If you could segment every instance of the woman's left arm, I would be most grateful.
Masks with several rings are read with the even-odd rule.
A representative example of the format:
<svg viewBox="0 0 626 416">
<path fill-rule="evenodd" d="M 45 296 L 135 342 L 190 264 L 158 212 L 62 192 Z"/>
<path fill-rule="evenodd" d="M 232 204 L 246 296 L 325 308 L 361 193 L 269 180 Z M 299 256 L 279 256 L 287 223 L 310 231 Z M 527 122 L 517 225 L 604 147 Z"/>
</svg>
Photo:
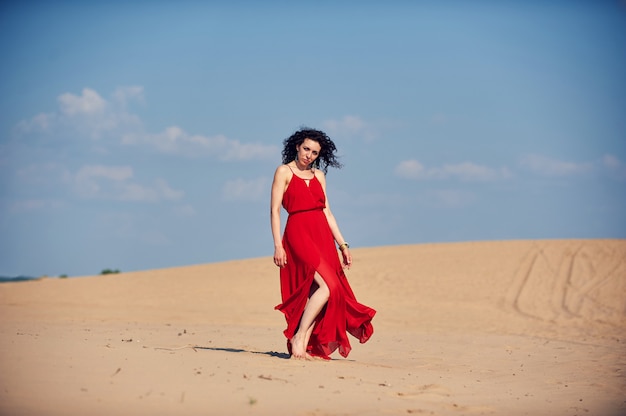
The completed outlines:
<svg viewBox="0 0 626 416">
<path fill-rule="evenodd" d="M 326 182 L 324 173 L 320 170 L 316 170 L 315 173 L 322 186 L 326 201 L 325 207 L 323 211 L 325 215 L 334 239 L 341 248 L 344 266 L 349 269 L 352 263 L 352 257 L 348 246 L 343 244 L 346 242 L 340 230 L 337 222 L 331 210 L 326 192 Z"/>
</svg>

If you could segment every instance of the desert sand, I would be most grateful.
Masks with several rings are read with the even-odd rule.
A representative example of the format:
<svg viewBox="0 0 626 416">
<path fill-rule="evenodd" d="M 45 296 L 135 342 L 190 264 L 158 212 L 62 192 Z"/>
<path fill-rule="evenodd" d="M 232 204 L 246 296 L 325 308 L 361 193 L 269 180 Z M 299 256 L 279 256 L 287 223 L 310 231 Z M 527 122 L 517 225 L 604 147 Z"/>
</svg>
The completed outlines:
<svg viewBox="0 0 626 416">
<path fill-rule="evenodd" d="M 550 240 L 429 244 L 352 249 L 354 264 L 347 274 L 358 300 L 376 309 L 373 338 L 363 346 L 351 337 L 353 349 L 347 360 L 335 353 L 331 361 L 291 361 L 286 352 L 284 316 L 272 308 L 280 302 L 278 271 L 270 257 L 166 269 L 67 279 L 50 278 L 0 285 L 0 415 L 404 415 L 626 415 L 626 240 Z"/>
</svg>

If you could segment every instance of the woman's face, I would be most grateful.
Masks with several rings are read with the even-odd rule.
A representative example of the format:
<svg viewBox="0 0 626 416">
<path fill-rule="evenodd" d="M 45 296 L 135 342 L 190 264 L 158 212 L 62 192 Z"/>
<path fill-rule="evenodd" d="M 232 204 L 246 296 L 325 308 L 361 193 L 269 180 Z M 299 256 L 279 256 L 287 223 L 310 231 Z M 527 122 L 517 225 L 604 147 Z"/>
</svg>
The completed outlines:
<svg viewBox="0 0 626 416">
<path fill-rule="evenodd" d="M 319 143 L 313 140 L 306 138 L 300 146 L 296 146 L 297 154 L 297 159 L 299 162 L 308 166 L 314 162 L 319 156 L 321 149 L 321 147 Z"/>
</svg>

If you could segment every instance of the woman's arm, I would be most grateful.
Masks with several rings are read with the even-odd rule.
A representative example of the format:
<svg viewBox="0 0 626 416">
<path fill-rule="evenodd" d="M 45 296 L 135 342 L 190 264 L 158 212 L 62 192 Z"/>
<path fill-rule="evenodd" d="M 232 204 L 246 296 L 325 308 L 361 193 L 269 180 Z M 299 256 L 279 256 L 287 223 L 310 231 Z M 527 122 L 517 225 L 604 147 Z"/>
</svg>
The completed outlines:
<svg viewBox="0 0 626 416">
<path fill-rule="evenodd" d="M 281 232 L 280 215 L 282 200 L 288 181 L 289 175 L 289 170 L 285 165 L 281 165 L 276 169 L 271 190 L 270 213 L 271 230 L 274 243 L 274 263 L 280 267 L 284 267 L 287 261 L 285 251 L 282 244 Z"/>
<path fill-rule="evenodd" d="M 331 231 L 334 238 L 338 245 L 343 245 L 346 241 L 342 235 L 337 222 L 330 208 L 329 202 L 326 193 L 326 183 L 325 176 L 323 172 L 319 170 L 315 170 L 315 173 L 322 186 L 326 200 L 326 205 L 323 211 L 324 211 Z M 348 247 L 344 246 L 341 250 L 344 266 L 349 269 L 352 263 L 352 259 L 350 251 Z"/>
</svg>

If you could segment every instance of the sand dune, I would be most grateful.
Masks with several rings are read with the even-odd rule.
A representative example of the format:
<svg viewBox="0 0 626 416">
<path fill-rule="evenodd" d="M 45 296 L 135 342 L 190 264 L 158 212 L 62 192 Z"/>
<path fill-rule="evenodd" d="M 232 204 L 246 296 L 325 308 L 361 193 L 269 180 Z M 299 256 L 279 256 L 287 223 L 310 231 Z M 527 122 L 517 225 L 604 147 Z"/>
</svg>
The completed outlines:
<svg viewBox="0 0 626 416">
<path fill-rule="evenodd" d="M 355 340 L 348 360 L 337 355 L 331 362 L 304 362 L 287 360 L 283 316 L 272 308 L 280 302 L 277 270 L 269 257 L 220 263 L 101 276 L 0 284 L 0 415 L 128 414 L 133 415 L 226 415 L 230 414 L 343 415 L 425 414 L 444 415 L 626 415 L 626 240 L 553 240 L 408 245 L 353 249 L 355 266 L 347 273 L 358 299 L 378 310 L 373 338 L 362 346 Z"/>
</svg>

